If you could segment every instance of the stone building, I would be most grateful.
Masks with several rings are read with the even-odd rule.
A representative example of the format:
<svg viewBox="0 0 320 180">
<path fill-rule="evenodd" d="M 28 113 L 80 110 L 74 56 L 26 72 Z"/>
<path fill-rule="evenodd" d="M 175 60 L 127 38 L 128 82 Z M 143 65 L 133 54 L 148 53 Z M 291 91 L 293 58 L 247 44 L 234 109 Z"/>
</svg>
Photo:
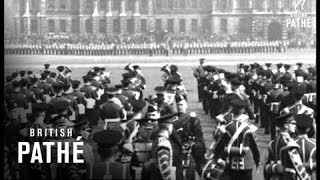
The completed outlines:
<svg viewBox="0 0 320 180">
<path fill-rule="evenodd" d="M 312 28 L 288 28 L 286 24 L 286 19 L 291 18 L 291 14 L 297 13 L 295 6 L 299 0 L 4 0 L 10 2 L 16 1 L 14 20 L 15 33 L 20 34 L 45 33 L 93 33 L 97 34 L 102 33 L 108 34 L 129 33 L 142 33 L 158 31 L 163 31 L 171 33 L 178 33 L 183 32 L 197 34 L 209 33 L 222 34 L 229 34 L 240 33 L 252 36 L 259 36 L 265 39 L 285 39 L 293 37 L 296 32 L 310 31 L 315 33 L 316 23 L 316 0 L 306 0 L 303 11 L 308 17 L 312 19 Z"/>
</svg>

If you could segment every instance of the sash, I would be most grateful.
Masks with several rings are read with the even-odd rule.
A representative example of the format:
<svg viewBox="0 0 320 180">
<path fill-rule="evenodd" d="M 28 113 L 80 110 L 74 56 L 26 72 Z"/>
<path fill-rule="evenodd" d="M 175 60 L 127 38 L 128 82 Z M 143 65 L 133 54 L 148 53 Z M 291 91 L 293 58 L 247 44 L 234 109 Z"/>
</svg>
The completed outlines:
<svg viewBox="0 0 320 180">
<path fill-rule="evenodd" d="M 230 151 L 233 144 L 238 137 L 241 132 L 246 128 L 244 127 L 247 127 L 246 123 L 242 123 L 239 128 L 238 128 L 234 134 L 231 138 L 228 144 L 227 149 L 227 153 L 230 154 Z"/>
</svg>

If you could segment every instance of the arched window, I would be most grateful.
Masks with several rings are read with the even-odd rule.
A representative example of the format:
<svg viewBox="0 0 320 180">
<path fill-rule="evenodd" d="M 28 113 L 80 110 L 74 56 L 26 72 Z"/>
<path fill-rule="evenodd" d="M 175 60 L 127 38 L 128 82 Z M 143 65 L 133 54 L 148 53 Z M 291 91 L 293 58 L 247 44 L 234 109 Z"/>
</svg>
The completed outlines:
<svg viewBox="0 0 320 180">
<path fill-rule="evenodd" d="M 174 7 L 174 3 L 173 0 L 168 0 L 168 8 L 171 9 Z"/>
<path fill-rule="evenodd" d="M 278 7 L 277 6 L 278 0 L 271 0 L 269 1 L 270 5 L 269 3 L 269 9 L 274 10 Z"/>
<path fill-rule="evenodd" d="M 121 2 L 121 0 L 113 0 L 112 6 L 113 8 L 111 9 L 116 10 L 120 10 Z"/>
<path fill-rule="evenodd" d="M 106 31 L 106 23 L 105 19 L 101 19 L 99 20 L 99 24 L 100 28 L 99 26 L 99 32 L 101 33 L 105 33 Z"/>
<path fill-rule="evenodd" d="M 174 8 L 179 8 L 179 0 L 174 0 Z"/>
<path fill-rule="evenodd" d="M 30 10 L 33 10 L 38 11 L 40 8 L 40 4 L 39 0 L 31 0 L 30 4 L 31 2 L 30 6 Z"/>
<path fill-rule="evenodd" d="M 180 7 L 181 9 L 185 9 L 186 7 L 186 5 L 185 0 L 180 0 Z"/>
<path fill-rule="evenodd" d="M 88 10 L 91 10 L 93 7 L 93 3 L 92 5 L 93 1 L 91 0 L 86 0 L 85 8 Z"/>
<path fill-rule="evenodd" d="M 135 0 L 127 0 L 126 2 L 127 10 L 132 11 L 134 11 L 135 4 Z"/>
<path fill-rule="evenodd" d="M 48 0 L 47 3 L 48 7 L 47 5 L 48 9 L 55 9 L 55 0 Z"/>
<path fill-rule="evenodd" d="M 197 0 L 191 0 L 191 8 L 197 8 Z"/>
<path fill-rule="evenodd" d="M 264 1 L 265 0 L 252 0 L 253 6 L 253 8 L 258 10 L 262 9 Z"/>
<path fill-rule="evenodd" d="M 147 0 L 140 0 L 140 13 L 142 14 L 146 14 L 147 12 L 148 3 Z"/>
</svg>

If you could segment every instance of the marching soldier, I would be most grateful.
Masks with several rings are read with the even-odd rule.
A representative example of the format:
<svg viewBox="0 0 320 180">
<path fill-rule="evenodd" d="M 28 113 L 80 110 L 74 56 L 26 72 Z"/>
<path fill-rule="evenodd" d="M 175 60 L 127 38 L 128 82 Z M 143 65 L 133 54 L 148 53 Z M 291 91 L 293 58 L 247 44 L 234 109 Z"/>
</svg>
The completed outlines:
<svg viewBox="0 0 320 180">
<path fill-rule="evenodd" d="M 293 114 L 290 113 L 279 116 L 276 118 L 277 124 L 280 130 L 280 132 L 276 139 L 270 142 L 268 148 L 268 158 L 264 170 L 264 175 L 265 179 L 279 178 L 280 179 L 291 179 L 306 178 L 308 175 L 305 170 L 298 152 L 299 146 L 292 138 L 291 136 L 296 130 L 296 121 Z"/>
<path fill-rule="evenodd" d="M 181 95 L 177 102 L 177 111 L 179 115 L 177 120 L 173 122 L 174 129 L 176 130 L 179 136 L 182 143 L 184 152 L 189 153 L 186 157 L 187 159 L 183 159 L 183 164 L 184 168 L 189 168 L 189 164 L 191 159 L 188 159 L 190 155 L 191 154 L 195 163 L 195 169 L 199 176 L 201 175 L 201 168 L 205 161 L 204 156 L 205 151 L 205 147 L 202 130 L 200 123 L 200 121 L 194 112 L 187 114 L 187 109 L 188 107 L 187 102 Z M 195 171 L 192 172 L 184 175 L 191 178 L 195 177 Z"/>
<path fill-rule="evenodd" d="M 182 179 L 182 159 L 181 155 L 182 149 L 182 145 L 177 133 L 174 129 L 173 124 L 173 118 L 178 114 L 174 113 L 161 117 L 157 120 L 159 129 L 156 132 L 156 137 L 153 142 L 152 153 L 152 158 L 146 165 L 143 171 L 142 176 L 143 180 L 151 179 L 162 180 L 171 179 L 176 180 Z"/>
<path fill-rule="evenodd" d="M 311 117 L 304 114 L 299 114 L 295 116 L 296 121 L 297 135 L 297 139 L 295 139 L 296 142 L 299 146 L 300 147 L 298 151 L 300 155 L 302 162 L 306 169 L 311 179 L 315 180 L 316 178 L 316 140 L 312 138 L 309 138 L 307 134 L 310 128 L 311 125 L 312 127 L 313 120 Z"/>
<path fill-rule="evenodd" d="M 92 176 L 93 179 L 131 179 L 130 172 L 129 164 L 122 164 L 116 161 L 116 155 L 118 151 L 119 147 L 123 140 L 123 136 L 122 136 L 121 132 L 114 130 L 105 130 L 97 132 L 93 136 L 93 140 L 97 143 L 98 147 L 98 153 L 100 157 L 101 161 L 102 162 L 96 163 L 94 164 Z"/>
<path fill-rule="evenodd" d="M 205 74 L 205 72 L 203 68 L 204 60 L 206 59 L 202 58 L 198 61 L 200 61 L 200 64 L 198 68 L 194 69 L 194 73 L 193 74 L 196 79 L 197 79 L 198 87 L 198 101 L 201 102 L 203 97 L 203 92 L 204 84 L 202 79 L 204 78 Z"/>
<path fill-rule="evenodd" d="M 122 108 L 118 103 L 117 105 L 114 99 L 120 100 L 114 97 L 115 94 L 117 90 L 113 87 L 109 87 L 106 91 L 107 97 L 107 101 L 104 103 L 100 105 L 100 115 L 101 119 L 105 121 L 104 126 L 105 131 L 107 129 L 122 131 L 120 124 L 121 124 L 121 119 L 125 118 L 124 117 L 124 113 Z"/>
<path fill-rule="evenodd" d="M 234 113 L 231 122 L 226 125 L 223 129 L 223 133 L 221 138 L 218 142 L 214 151 L 214 160 L 222 159 L 226 161 L 226 166 L 223 176 L 227 179 L 252 179 L 252 171 L 254 167 L 258 168 L 260 163 L 260 154 L 254 133 L 258 129 L 254 126 L 245 121 L 249 119 L 243 117 L 244 109 L 246 102 L 240 99 L 236 99 L 232 101 L 233 106 L 240 107 L 238 112 Z"/>
</svg>

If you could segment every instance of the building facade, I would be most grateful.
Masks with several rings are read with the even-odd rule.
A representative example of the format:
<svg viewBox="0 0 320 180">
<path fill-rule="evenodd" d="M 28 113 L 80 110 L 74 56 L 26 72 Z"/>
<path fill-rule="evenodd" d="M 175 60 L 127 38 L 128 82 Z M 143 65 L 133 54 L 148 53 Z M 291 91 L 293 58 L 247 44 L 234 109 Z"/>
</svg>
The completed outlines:
<svg viewBox="0 0 320 180">
<path fill-rule="evenodd" d="M 296 6 L 300 0 L 5 0 L 10 2 L 15 1 L 16 6 L 14 18 L 14 25 L 16 34 L 49 33 L 62 33 L 99 34 L 138 33 L 142 33 L 158 31 L 165 31 L 171 33 L 182 33 L 180 32 L 199 34 L 207 33 L 216 34 L 231 34 L 240 33 L 260 37 L 271 40 L 278 39 L 287 39 L 293 37 L 297 31 L 311 31 L 315 34 L 316 22 L 316 0 L 306 0 L 303 6 L 303 11 L 311 20 L 312 28 L 288 28 L 286 23 L 287 19 L 291 17 L 293 13 L 297 13 Z"/>
</svg>

